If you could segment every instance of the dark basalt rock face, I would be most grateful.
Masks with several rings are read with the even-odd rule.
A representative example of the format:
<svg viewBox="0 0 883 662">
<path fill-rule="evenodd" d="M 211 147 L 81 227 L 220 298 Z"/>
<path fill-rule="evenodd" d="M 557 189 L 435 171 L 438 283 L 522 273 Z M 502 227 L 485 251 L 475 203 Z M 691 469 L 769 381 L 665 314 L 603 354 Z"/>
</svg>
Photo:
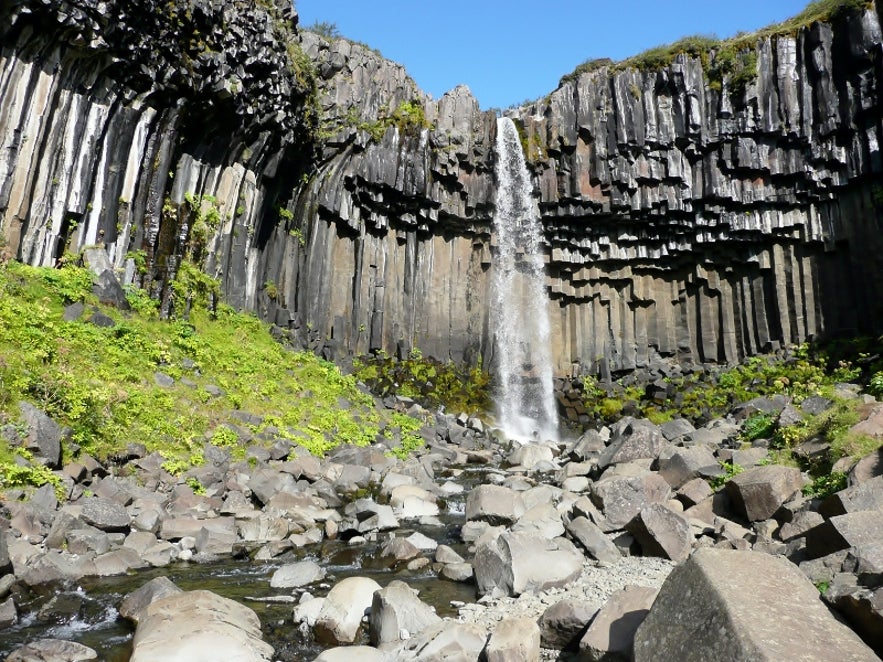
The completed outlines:
<svg viewBox="0 0 883 662">
<path fill-rule="evenodd" d="M 0 10 L 3 49 L 0 61 L 0 225 L 8 252 L 34 264 L 50 264 L 66 250 L 104 242 L 113 263 L 162 299 L 165 312 L 175 305 L 168 284 L 183 257 L 197 262 L 220 281 L 225 299 L 292 330 L 303 343 L 330 356 L 416 347 L 441 359 L 493 362 L 488 289 L 492 270 L 495 119 L 461 86 L 435 101 L 422 93 L 401 67 L 359 44 L 302 33 L 296 46 L 290 44 L 296 19 L 285 6 L 234 0 L 156 2 L 24 0 Z M 652 367 L 662 358 L 688 363 L 722 362 L 820 335 L 883 329 L 879 219 L 883 213 L 881 161 L 883 50 L 878 10 L 846 12 L 832 22 L 757 40 L 757 76 L 739 91 L 711 85 L 699 59 L 682 56 L 658 71 L 600 69 L 571 80 L 538 103 L 514 111 L 536 179 L 547 244 L 557 373 L 596 371 L 601 359 L 613 371 Z M 146 268 L 137 270 L 130 251 L 144 250 Z M 315 80 L 302 67 L 301 51 L 314 63 Z M 321 125 L 310 100 L 314 83 Z M 422 108 L 422 118 L 402 112 Z"/>
</svg>

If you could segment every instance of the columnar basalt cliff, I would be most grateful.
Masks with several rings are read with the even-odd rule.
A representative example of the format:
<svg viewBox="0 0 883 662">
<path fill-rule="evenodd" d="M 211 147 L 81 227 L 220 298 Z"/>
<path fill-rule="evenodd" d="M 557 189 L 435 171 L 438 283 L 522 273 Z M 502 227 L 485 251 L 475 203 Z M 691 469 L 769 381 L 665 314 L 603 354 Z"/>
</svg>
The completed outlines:
<svg viewBox="0 0 883 662">
<path fill-rule="evenodd" d="M 417 347 L 441 359 L 493 362 L 488 291 L 495 247 L 492 232 L 495 119 L 461 86 L 436 101 L 425 96 L 399 67 L 359 44 L 303 33 L 292 43 L 297 18 L 284 6 L 240 0 L 99 3 L 94 0 L 20 0 L 0 10 L 0 227 L 8 253 L 32 263 L 51 264 L 68 251 L 103 242 L 115 264 L 162 299 L 165 312 L 178 305 L 169 284 L 182 260 L 197 263 L 219 281 L 225 299 L 291 329 L 302 342 L 336 355 Z M 533 168 L 546 237 L 557 372 L 644 369 L 666 356 L 684 363 L 732 361 L 764 349 L 817 336 L 883 330 L 883 248 L 878 227 L 883 211 L 879 141 L 883 127 L 883 52 L 879 7 L 845 12 L 831 22 L 756 40 L 756 75 L 737 87 L 727 76 L 712 82 L 701 58 L 683 55 L 653 72 L 611 66 L 574 78 L 535 105 L 514 111 Z"/>
</svg>

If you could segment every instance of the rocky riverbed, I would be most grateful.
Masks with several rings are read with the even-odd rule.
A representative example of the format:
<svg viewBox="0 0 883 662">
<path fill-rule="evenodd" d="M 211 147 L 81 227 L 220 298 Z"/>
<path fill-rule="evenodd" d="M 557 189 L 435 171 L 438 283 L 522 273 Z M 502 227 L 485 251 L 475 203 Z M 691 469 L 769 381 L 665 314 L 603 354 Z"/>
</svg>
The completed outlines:
<svg viewBox="0 0 883 662">
<path fill-rule="evenodd" d="M 883 619 L 883 462 L 879 451 L 849 467 L 848 487 L 824 499 L 805 497 L 800 490 L 808 482 L 798 469 L 769 463 L 766 440 L 741 441 L 742 422 L 758 411 L 785 420 L 831 405 L 817 397 L 798 405 L 778 396 L 755 399 L 698 429 L 682 418 L 661 425 L 629 417 L 569 440 L 522 444 L 505 438 L 478 419 L 428 412 L 406 398 L 387 399 L 386 405 L 423 417 L 425 447 L 403 460 L 390 455 L 388 446 L 340 447 L 321 460 L 284 440 L 249 450 L 246 461 L 233 462 L 228 451 L 206 444 L 205 464 L 177 477 L 164 471 L 161 458 L 135 446 L 109 463 L 84 456 L 55 470 L 64 478 L 62 495 L 48 485 L 32 491 L 6 490 L 0 529 L 0 652 L 10 660 L 238 660 L 525 659 L 559 659 L 575 653 L 585 659 L 713 659 L 724 646 L 735 658 L 829 659 L 834 645 L 845 660 L 879 660 Z M 51 466 L 59 461 L 60 428 L 40 410 L 22 404 L 22 426 L 5 428 Z M 863 430 L 883 435 L 883 406 L 848 386 L 840 394 L 865 399 Z M 722 460 L 745 470 L 725 476 Z"/>
</svg>

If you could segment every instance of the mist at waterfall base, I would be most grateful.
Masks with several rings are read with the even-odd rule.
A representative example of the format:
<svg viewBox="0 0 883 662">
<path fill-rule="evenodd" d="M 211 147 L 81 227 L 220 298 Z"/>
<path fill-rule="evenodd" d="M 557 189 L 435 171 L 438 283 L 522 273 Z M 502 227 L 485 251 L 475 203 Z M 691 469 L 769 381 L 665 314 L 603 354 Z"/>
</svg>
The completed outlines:
<svg viewBox="0 0 883 662">
<path fill-rule="evenodd" d="M 492 321 L 495 342 L 494 367 L 498 385 L 495 397 L 497 424 L 508 437 L 521 440 L 558 439 L 558 421 L 554 397 L 548 302 L 545 281 L 542 234 L 537 204 L 532 195 L 531 179 L 525 161 L 518 132 L 512 120 L 504 117 L 497 121 L 496 156 L 496 191 L 494 226 L 496 245 L 493 267 Z"/>
</svg>

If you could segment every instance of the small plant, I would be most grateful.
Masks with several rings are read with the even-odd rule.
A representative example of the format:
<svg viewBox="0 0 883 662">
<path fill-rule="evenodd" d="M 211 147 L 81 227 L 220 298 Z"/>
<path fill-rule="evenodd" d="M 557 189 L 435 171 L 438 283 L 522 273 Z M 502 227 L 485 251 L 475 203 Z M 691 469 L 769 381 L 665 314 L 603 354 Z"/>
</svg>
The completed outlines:
<svg viewBox="0 0 883 662">
<path fill-rule="evenodd" d="M 199 495 L 206 495 L 206 488 L 197 478 L 193 477 L 186 478 L 186 483 L 192 490 L 194 494 Z"/>
<path fill-rule="evenodd" d="M 803 487 L 802 491 L 805 496 L 813 497 L 824 498 L 842 490 L 847 487 L 847 474 L 840 472 L 833 472 L 829 474 L 824 474 L 816 477 L 813 482 Z"/>
<path fill-rule="evenodd" d="M 274 281 L 269 280 L 264 283 L 264 292 L 268 298 L 275 301 L 279 297 L 280 293 L 278 287 Z"/>
<path fill-rule="evenodd" d="M 742 473 L 744 469 L 741 465 L 730 462 L 721 461 L 720 465 L 724 472 L 724 473 L 709 480 L 709 484 L 712 489 L 716 491 L 722 487 L 735 476 Z"/>
<path fill-rule="evenodd" d="M 761 438 L 771 438 L 777 427 L 777 420 L 774 415 L 766 413 L 757 413 L 745 420 L 742 428 L 741 437 L 744 441 L 751 442 Z"/>
</svg>

